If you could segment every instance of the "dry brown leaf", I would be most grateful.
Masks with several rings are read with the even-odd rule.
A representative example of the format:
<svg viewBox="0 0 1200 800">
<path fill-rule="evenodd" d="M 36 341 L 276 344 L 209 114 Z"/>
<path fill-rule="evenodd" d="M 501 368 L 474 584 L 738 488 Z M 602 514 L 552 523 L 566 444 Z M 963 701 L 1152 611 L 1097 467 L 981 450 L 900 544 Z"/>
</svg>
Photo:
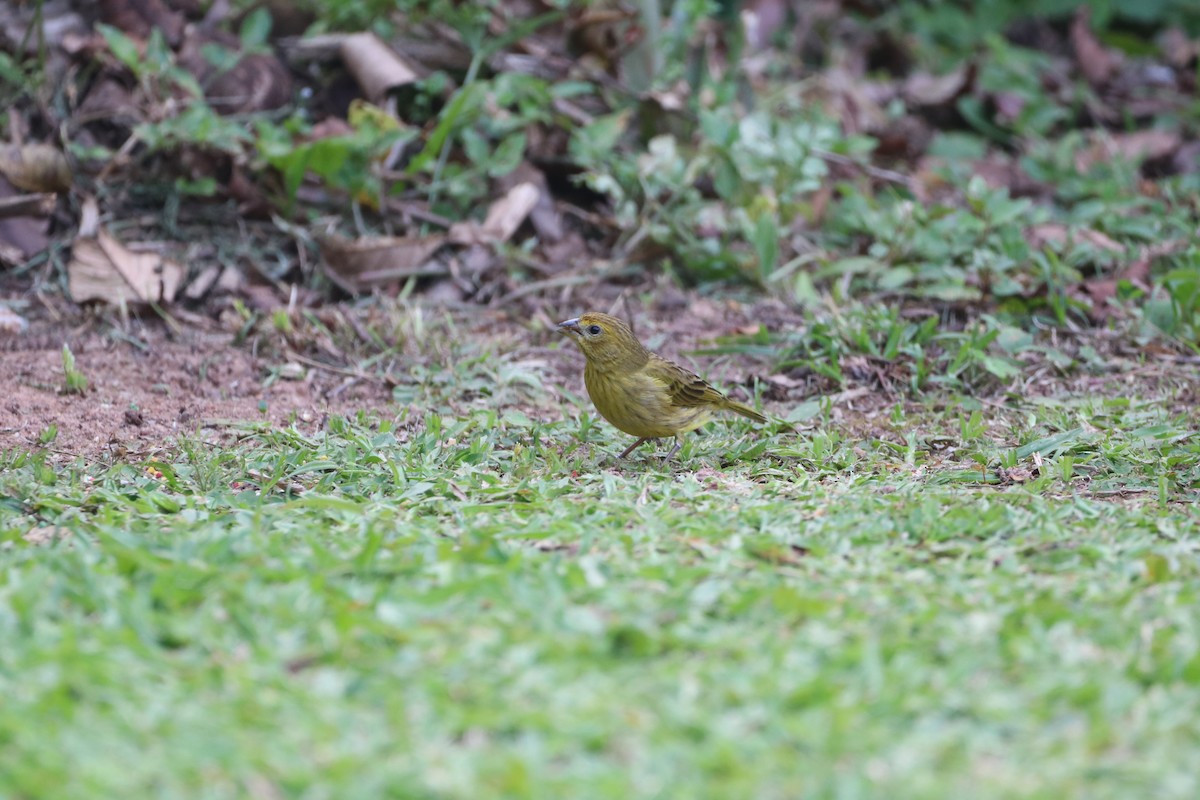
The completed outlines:
<svg viewBox="0 0 1200 800">
<path fill-rule="evenodd" d="M 448 240 L 442 235 L 419 237 L 383 237 L 351 240 L 331 233 L 318 238 L 327 275 L 341 288 L 353 295 L 371 287 L 416 276 L 425 277 L 447 274 L 445 266 L 431 261 L 432 257 Z"/>
<path fill-rule="evenodd" d="M 834 197 L 835 189 L 832 182 L 823 182 L 810 197 L 809 204 L 809 210 L 807 215 L 798 215 L 793 223 L 792 231 L 799 231 L 805 226 L 810 225 L 814 228 L 818 228 L 824 223 L 827 212 Z"/>
<path fill-rule="evenodd" d="M 797 379 L 782 373 L 777 373 L 768 376 L 764 379 L 769 383 L 784 390 L 799 388 L 805 385 L 805 381 Z"/>
<path fill-rule="evenodd" d="M 373 33 L 368 32 L 349 35 L 342 40 L 339 50 L 346 67 L 356 80 L 367 98 L 373 103 L 382 103 L 390 90 L 416 82 L 419 78 L 416 69 L 400 55 Z"/>
<path fill-rule="evenodd" d="M 179 44 L 187 20 L 182 12 L 174 11 L 162 0 L 99 0 L 99 11 L 101 21 L 118 28 L 130 36 L 142 39 L 148 38 L 152 31 L 158 29 L 173 47 Z"/>
<path fill-rule="evenodd" d="M 1172 27 L 1163 32 L 1158 41 L 1160 49 L 1168 64 L 1177 69 L 1185 69 L 1193 65 L 1195 60 L 1200 54 L 1200 42 L 1194 41 L 1181 29 L 1177 27 Z"/>
<path fill-rule="evenodd" d="M 59 526 L 38 526 L 30 529 L 21 537 L 28 543 L 34 545 L 48 545 L 58 541 L 71 538 L 72 533 L 69 529 Z"/>
<path fill-rule="evenodd" d="M 280 294 L 273 285 L 262 283 L 250 283 L 246 282 L 240 286 L 239 293 L 249 308 L 264 313 L 272 313 L 283 304 Z"/>
<path fill-rule="evenodd" d="M 793 4 L 784 0 L 750 0 L 745 5 L 741 15 L 747 44 L 747 50 L 742 59 L 747 61 L 753 55 L 767 51 L 773 37 L 788 21 L 788 16 L 792 9 Z"/>
<path fill-rule="evenodd" d="M 28 329 L 29 325 L 28 321 L 6 306 L 0 305 L 0 333 L 11 335 L 16 335 L 24 332 Z"/>
<path fill-rule="evenodd" d="M 243 55 L 232 69 L 218 74 L 205 84 L 205 97 L 220 114 L 244 114 L 280 108 L 291 100 L 293 93 L 293 82 L 287 67 L 272 54 L 252 53 Z"/>
<path fill-rule="evenodd" d="M 896 160 L 915 160 L 925 152 L 933 138 L 933 131 L 930 126 L 922 117 L 915 115 L 907 115 L 894 118 L 881 127 L 872 129 L 870 133 L 877 139 L 878 143 L 875 153 L 878 158 Z"/>
<path fill-rule="evenodd" d="M 272 205 L 265 192 L 262 183 L 256 175 L 248 174 L 248 169 L 243 165 L 236 162 L 232 164 L 226 187 L 229 196 L 238 202 L 238 211 L 246 217 L 255 217 L 266 218 L 272 210 Z"/>
<path fill-rule="evenodd" d="M 73 124 L 79 126 L 93 120 L 105 120 L 117 123 L 128 123 L 141 121 L 142 113 L 130 90 L 113 78 L 102 78 L 90 88 L 82 102 L 76 107 L 71 120 Z"/>
<path fill-rule="evenodd" d="M 1190 241 L 1183 239 L 1173 239 L 1152 245 L 1143 246 L 1139 252 L 1138 257 L 1112 277 L 1090 279 L 1075 288 L 1092 298 L 1093 304 L 1090 314 L 1094 320 L 1101 321 L 1111 314 L 1107 301 L 1116 296 L 1119 282 L 1126 281 L 1145 290 L 1153 261 L 1158 258 L 1176 253 L 1190 246 Z"/>
<path fill-rule="evenodd" d="M 28 192 L 65 192 L 71 187 L 72 179 L 71 171 L 64 155 L 57 148 L 45 144 L 33 143 L 22 145 L 7 145 L 0 148 L 0 171 L 15 187 Z"/>
<path fill-rule="evenodd" d="M 543 242 L 539 248 L 545 265 L 549 274 L 555 274 L 566 269 L 571 265 L 579 263 L 588 256 L 588 246 L 583 236 L 577 230 L 568 230 L 560 240 Z"/>
<path fill-rule="evenodd" d="M 997 120 L 1005 123 L 1012 124 L 1016 122 L 1027 103 L 1027 99 L 1024 95 L 1011 91 L 1000 91 L 993 94 L 992 98 L 995 106 Z"/>
<path fill-rule="evenodd" d="M 955 100 L 970 88 L 974 81 L 976 70 L 975 62 L 968 62 L 943 75 L 936 76 L 922 72 L 913 73 L 903 84 L 902 95 L 910 105 L 921 107 L 943 106 Z"/>
<path fill-rule="evenodd" d="M 492 203 L 482 224 L 471 221 L 455 223 L 451 228 L 449 234 L 449 241 L 459 245 L 500 243 L 509 240 L 528 216 L 538 202 L 541 193 L 533 183 L 525 182 L 513 187 L 503 196 Z"/>
<path fill-rule="evenodd" d="M 1021 166 L 1021 161 L 1003 153 L 991 152 L 982 158 L 971 161 L 971 173 L 980 177 L 992 188 L 1007 188 L 1012 196 L 1017 197 L 1038 196 L 1047 191 L 1047 187 L 1029 176 Z"/>
<path fill-rule="evenodd" d="M 1088 82 L 1094 86 L 1101 86 L 1110 80 L 1119 66 L 1118 60 L 1114 53 L 1103 47 L 1090 28 L 1090 8 L 1085 4 L 1079 6 L 1071 23 L 1069 35 L 1074 54 L 1081 71 Z"/>
<path fill-rule="evenodd" d="M 843 68 L 837 67 L 821 71 L 816 78 L 819 102 L 830 115 L 838 118 L 847 133 L 859 133 L 879 127 L 886 123 L 887 115 L 884 108 L 893 98 L 891 83 L 883 86 L 869 82 Z"/>
<path fill-rule="evenodd" d="M 687 105 L 686 100 L 688 91 L 686 85 L 680 85 L 666 91 L 645 92 L 639 99 L 631 125 L 638 130 L 650 132 L 654 135 L 671 135 L 681 140 L 690 140 L 698 124 L 695 115 Z M 541 152 L 530 147 L 529 152 Z"/>
<path fill-rule="evenodd" d="M 582 10 L 577 11 L 567 23 L 567 47 L 572 55 L 598 63 L 604 69 L 610 69 L 630 48 L 631 36 L 636 30 L 633 26 L 638 12 L 626 7 L 619 7 L 614 3 L 601 2 L 586 5 Z"/>
<path fill-rule="evenodd" d="M 311 142 L 329 138 L 352 135 L 355 129 L 345 120 L 339 117 L 330 116 L 314 124 L 310 130 L 307 137 Z"/>
<path fill-rule="evenodd" d="M 527 161 L 523 161 L 513 172 L 498 181 L 498 186 L 506 191 L 512 187 L 525 182 L 531 183 L 538 188 L 538 198 L 529 218 L 541 244 L 552 244 L 562 239 L 564 235 L 564 226 L 562 216 L 554 202 L 553 196 L 549 189 L 546 177 L 542 170 L 534 166 Z"/>
<path fill-rule="evenodd" d="M 168 303 L 173 301 L 183 277 L 183 267 L 157 253 L 138 253 L 129 249 L 102 229 L 96 238 L 76 238 L 68 269 L 70 294 L 75 302 L 99 301 L 111 304 Z"/>
<path fill-rule="evenodd" d="M 93 199 L 85 201 L 78 234 L 72 246 L 72 256 L 68 266 L 68 288 L 74 303 L 97 301 L 112 304 L 172 303 L 186 274 L 183 267 L 157 253 L 135 252 L 113 237 L 99 225 L 99 211 Z"/>
<path fill-rule="evenodd" d="M 247 113 L 278 108 L 292 99 L 293 83 L 289 69 L 272 53 L 239 52 L 242 42 L 231 33 L 202 26 L 190 26 L 185 29 L 184 39 L 179 48 L 178 58 L 180 66 L 192 74 L 204 88 L 205 97 L 217 112 L 223 114 Z M 237 54 L 233 67 L 216 67 L 206 55 L 206 50 L 214 44 Z"/>
<path fill-rule="evenodd" d="M 183 293 L 188 300 L 197 301 L 202 299 L 217 283 L 222 273 L 222 267 L 215 265 L 208 265 L 188 284 Z"/>
<path fill-rule="evenodd" d="M 917 162 L 913 172 L 912 191 L 916 199 L 924 204 L 930 204 L 937 198 L 952 192 L 954 188 L 948 179 L 944 160 L 926 155 L 921 157 Z"/>
<path fill-rule="evenodd" d="M 1036 473 L 1035 470 L 1025 467 L 1013 467 L 1009 468 L 1001 467 L 997 469 L 997 476 L 1001 485 L 1026 483 L 1033 479 Z"/>
<path fill-rule="evenodd" d="M 1033 249 L 1040 249 L 1048 244 L 1063 246 L 1082 241 L 1101 249 L 1116 253 L 1124 253 L 1125 247 L 1103 233 L 1087 228 L 1070 227 L 1059 223 L 1045 223 L 1032 226 L 1027 230 L 1026 235 Z"/>
<path fill-rule="evenodd" d="M 9 181 L 0 176 L 0 264 L 15 266 L 23 263 L 35 254 L 45 250 L 49 242 L 49 223 L 46 218 L 52 213 L 57 201 L 57 195 L 50 193 L 26 195 L 18 193 Z"/>
<path fill-rule="evenodd" d="M 8 2 L 0 4 L 0 39 L 7 54 L 14 57 L 19 52 L 24 56 L 46 59 L 52 59 L 42 66 L 50 74 L 59 74 L 54 66 L 56 52 L 68 37 L 76 37 L 91 29 L 91 22 L 78 12 L 84 9 L 70 9 L 71 3 L 57 2 Z"/>
<path fill-rule="evenodd" d="M 1082 173 L 1089 171 L 1095 164 L 1119 159 L 1137 163 L 1144 161 L 1165 158 L 1178 149 L 1183 141 L 1179 132 L 1157 129 L 1149 129 L 1128 133 L 1098 134 L 1090 146 L 1075 155 L 1075 168 Z"/>
<path fill-rule="evenodd" d="M 242 290 L 246 283 L 245 277 L 239 269 L 227 266 L 222 271 L 217 281 L 215 288 L 218 292 L 229 294 L 233 294 Z"/>
<path fill-rule="evenodd" d="M 1170 174 L 1193 174 L 1200 170 L 1200 141 L 1190 141 L 1180 147 L 1172 156 L 1170 162 Z"/>
</svg>

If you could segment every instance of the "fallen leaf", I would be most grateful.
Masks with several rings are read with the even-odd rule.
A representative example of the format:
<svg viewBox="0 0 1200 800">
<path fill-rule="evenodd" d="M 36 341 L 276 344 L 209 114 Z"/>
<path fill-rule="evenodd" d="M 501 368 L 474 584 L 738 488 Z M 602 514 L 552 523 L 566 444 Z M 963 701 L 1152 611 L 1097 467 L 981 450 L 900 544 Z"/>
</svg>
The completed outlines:
<svg viewBox="0 0 1200 800">
<path fill-rule="evenodd" d="M 238 211 L 246 217 L 267 217 L 271 209 L 271 205 L 261 185 L 261 181 L 249 174 L 246 167 L 236 162 L 232 164 L 229 178 L 226 187 L 229 196 L 238 202 Z"/>
<path fill-rule="evenodd" d="M 492 203 L 482 224 L 471 221 L 455 223 L 449 231 L 449 241 L 459 245 L 501 243 L 509 240 L 535 207 L 540 196 L 538 188 L 533 183 L 525 182 L 515 186 L 502 197 Z"/>
<path fill-rule="evenodd" d="M 138 253 L 129 249 L 105 231 L 101 231 L 95 239 L 77 238 L 73 246 L 72 258 L 68 266 L 69 290 L 74 302 L 79 303 L 95 300 L 115 305 L 123 303 L 169 303 L 173 301 L 183 275 L 183 267 L 155 253 Z"/>
<path fill-rule="evenodd" d="M 1114 54 L 1102 46 L 1090 28 L 1090 7 L 1085 4 L 1079 6 L 1071 22 L 1069 36 L 1075 58 L 1086 80 L 1095 87 L 1106 84 L 1112 77 L 1119 65 L 1117 58 Z"/>
<path fill-rule="evenodd" d="M 990 152 L 982 158 L 973 160 L 970 164 L 970 173 L 983 179 L 990 187 L 1007 189 L 1012 197 L 1039 197 L 1049 193 L 1049 187 L 1033 178 L 1023 169 L 1022 160 L 1000 152 Z"/>
<path fill-rule="evenodd" d="M 203 299 L 216 284 L 221 275 L 222 267 L 215 265 L 208 265 L 188 284 L 183 293 L 188 300 L 197 301 Z"/>
<path fill-rule="evenodd" d="M 153 30 L 158 29 L 170 45 L 175 46 L 179 44 L 186 24 L 186 16 L 180 11 L 173 11 L 164 0 L 138 0 L 134 2 L 127 0 L 99 0 L 99 15 L 102 22 L 117 28 L 129 35 L 141 39 L 148 38 Z"/>
<path fill-rule="evenodd" d="M 69 529 L 59 526 L 38 526 L 31 529 L 22 535 L 23 540 L 32 545 L 48 545 L 54 542 L 70 538 L 72 534 Z"/>
<path fill-rule="evenodd" d="M 352 240 L 333 234 L 318 237 L 326 273 L 339 287 L 351 294 L 356 294 L 371 287 L 416 276 L 424 277 L 446 275 L 446 266 L 431 261 L 432 257 L 448 240 L 443 234 L 420 237 L 381 237 Z"/>
<path fill-rule="evenodd" d="M 567 22 L 567 48 L 572 55 L 596 64 L 606 71 L 611 70 L 623 54 L 627 51 L 637 12 L 630 8 L 620 7 L 610 8 L 601 3 L 585 5 L 582 9 L 578 9 Z"/>
<path fill-rule="evenodd" d="M 1001 484 L 1016 484 L 1028 482 L 1035 476 L 1035 470 L 1024 467 L 1016 467 L 1008 468 L 1000 467 L 997 471 L 997 475 Z"/>
<path fill-rule="evenodd" d="M 21 194 L 4 178 L 0 176 L 0 264 L 20 265 L 35 254 L 45 250 L 49 242 L 49 222 L 46 218 L 52 212 L 57 200 L 57 194 Z"/>
<path fill-rule="evenodd" d="M 1103 250 L 1115 253 L 1125 253 L 1125 247 L 1101 232 L 1086 228 L 1072 227 L 1058 223 L 1045 223 L 1032 226 L 1025 234 L 1031 246 L 1035 249 L 1040 249 L 1049 244 L 1065 247 L 1076 242 L 1085 242 Z"/>
<path fill-rule="evenodd" d="M 1149 288 L 1147 283 L 1152 263 L 1155 259 L 1176 253 L 1190 246 L 1190 242 L 1183 239 L 1175 239 L 1142 247 L 1137 258 L 1111 277 L 1094 278 L 1084 282 L 1076 288 L 1089 296 L 1093 302 L 1090 314 L 1093 319 L 1098 322 L 1108 317 L 1111 312 L 1107 301 L 1116 296 L 1119 283 L 1124 281 L 1144 289 Z"/>
<path fill-rule="evenodd" d="M 797 379 L 782 373 L 778 373 L 767 376 L 765 380 L 769 383 L 785 390 L 799 388 L 805 385 L 805 381 Z"/>
<path fill-rule="evenodd" d="M 969 90 L 974 81 L 976 70 L 975 62 L 968 62 L 945 74 L 936 76 L 923 72 L 913 73 L 903 84 L 902 95 L 909 104 L 919 107 L 934 107 L 947 105 Z"/>
<path fill-rule="evenodd" d="M 245 279 L 241 271 L 235 268 L 226 266 L 222 271 L 218 279 L 215 287 L 217 291 L 230 294 L 238 292 L 242 290 L 245 284 Z"/>
<path fill-rule="evenodd" d="M 114 304 L 173 303 L 185 273 L 183 267 L 157 253 L 135 252 L 109 234 L 98 222 L 99 214 L 94 198 L 85 201 L 78 234 L 73 242 L 71 259 L 68 265 L 68 288 L 74 303 L 97 301 Z"/>
<path fill-rule="evenodd" d="M 177 58 L 181 67 L 193 75 L 203 88 L 205 98 L 219 114 L 245 114 L 278 108 L 291 100 L 294 90 L 291 74 L 281 60 L 272 53 L 241 52 L 242 44 L 238 37 L 228 32 L 201 26 L 187 26 Z M 231 64 L 213 64 L 207 52 L 215 45 L 230 53 Z"/>
<path fill-rule="evenodd" d="M 829 115 L 838 118 L 847 133 L 859 133 L 885 125 L 889 116 L 884 109 L 895 96 L 894 88 L 890 84 L 883 86 L 862 80 L 861 76 L 853 74 L 846 69 L 837 67 L 821 71 L 816 78 L 818 100 Z"/>
<path fill-rule="evenodd" d="M 330 116 L 314 124 L 310 130 L 307 139 L 314 141 L 341 136 L 347 136 L 354 133 L 354 128 L 349 122 L 338 117 Z"/>
<path fill-rule="evenodd" d="M 294 88 L 291 76 L 283 62 L 272 54 L 250 53 L 241 56 L 233 68 L 218 74 L 205 84 L 205 97 L 220 114 L 246 114 L 277 109 L 289 102 L 292 98 Z"/>
<path fill-rule="evenodd" d="M 1182 143 L 1182 136 L 1176 131 L 1157 129 L 1148 129 L 1129 133 L 1105 133 L 1096 135 L 1090 146 L 1078 152 L 1074 160 L 1075 169 L 1082 173 L 1088 172 L 1095 164 L 1117 160 L 1123 160 L 1135 163 L 1166 158 L 1179 149 Z"/>
<path fill-rule="evenodd" d="M 929 124 L 921 117 L 916 115 L 905 115 L 888 120 L 883 126 L 870 129 L 869 133 L 877 139 L 876 156 L 882 159 L 902 160 L 909 161 L 919 158 L 927 149 L 933 138 L 933 131 Z"/>
<path fill-rule="evenodd" d="M 102 78 L 88 90 L 86 96 L 75 109 L 71 119 L 72 125 L 78 127 L 95 120 L 102 120 L 127 124 L 141 121 L 143 116 L 130 90 L 113 78 Z"/>
<path fill-rule="evenodd" d="M 271 313 L 282 306 L 282 302 L 279 294 L 273 285 L 260 283 L 244 283 L 240 289 L 240 293 L 250 309 L 264 313 Z"/>
<path fill-rule="evenodd" d="M 72 184 L 72 175 L 64 154 L 51 145 L 36 143 L 21 145 L 9 145 L 0 147 L 0 172 L 17 188 L 27 192 L 59 193 L 69 190 Z"/>
<path fill-rule="evenodd" d="M 15 335 L 23 333 L 30 327 L 28 321 L 6 306 L 0 305 L 0 333 Z"/>
<path fill-rule="evenodd" d="M 1178 175 L 1193 174 L 1200 170 L 1200 141 L 1189 141 L 1172 154 L 1170 161 L 1170 172 L 1166 173 Z"/>
<path fill-rule="evenodd" d="M 278 372 L 279 377 L 285 380 L 294 381 L 304 380 L 308 373 L 307 368 L 303 365 L 293 361 L 284 364 L 279 367 Z"/>
<path fill-rule="evenodd" d="M 992 97 L 996 110 L 996 120 L 1009 124 L 1015 123 L 1024 109 L 1027 103 L 1026 97 L 1016 92 L 1008 91 L 1001 91 L 993 93 Z"/>
<path fill-rule="evenodd" d="M 538 188 L 538 197 L 529 217 L 540 243 L 544 245 L 557 242 L 564 237 L 564 227 L 562 217 L 556 206 L 545 175 L 542 170 L 534 166 L 527 161 L 523 161 L 513 172 L 498 181 L 498 185 L 506 191 L 521 183 L 531 183 Z"/>
<path fill-rule="evenodd" d="M 1173 27 L 1167 29 L 1159 38 L 1159 46 L 1168 64 L 1177 69 L 1185 69 L 1194 66 L 1194 62 L 1200 54 L 1200 43 L 1193 41 L 1181 28 Z"/>
</svg>

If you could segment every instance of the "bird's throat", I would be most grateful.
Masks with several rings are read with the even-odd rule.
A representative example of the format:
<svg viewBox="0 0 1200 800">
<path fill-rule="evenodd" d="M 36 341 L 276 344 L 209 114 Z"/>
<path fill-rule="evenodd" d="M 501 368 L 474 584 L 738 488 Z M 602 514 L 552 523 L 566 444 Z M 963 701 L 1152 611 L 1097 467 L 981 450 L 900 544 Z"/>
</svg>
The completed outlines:
<svg viewBox="0 0 1200 800">
<path fill-rule="evenodd" d="M 585 352 L 586 368 L 599 372 L 619 374 L 625 374 L 641 370 L 648 362 L 651 354 L 639 344 L 635 347 L 594 349 Z"/>
</svg>

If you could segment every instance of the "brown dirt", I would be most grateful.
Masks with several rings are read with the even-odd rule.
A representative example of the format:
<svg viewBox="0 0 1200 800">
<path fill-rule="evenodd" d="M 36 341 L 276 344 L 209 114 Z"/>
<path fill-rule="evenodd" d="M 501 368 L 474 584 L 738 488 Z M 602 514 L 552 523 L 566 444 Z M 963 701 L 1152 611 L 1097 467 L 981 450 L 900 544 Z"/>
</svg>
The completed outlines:
<svg viewBox="0 0 1200 800">
<path fill-rule="evenodd" d="M 89 387 L 84 395 L 63 394 L 62 345 L 0 352 L 0 450 L 23 450 L 35 448 L 44 429 L 57 425 L 57 436 L 49 448 L 61 457 L 144 459 L 167 447 L 180 435 L 227 429 L 230 422 L 263 421 L 281 424 L 292 422 L 305 429 L 319 428 L 329 413 L 347 413 L 364 407 L 385 408 L 391 395 L 381 384 L 361 383 L 331 397 L 342 377 L 311 369 L 303 380 L 276 380 L 268 387 L 265 361 L 234 345 L 229 334 L 191 335 L 186 342 L 174 341 L 161 329 L 141 330 L 140 337 L 148 346 L 144 351 L 129 344 L 95 341 L 75 345 L 76 368 L 88 378 Z"/>
</svg>

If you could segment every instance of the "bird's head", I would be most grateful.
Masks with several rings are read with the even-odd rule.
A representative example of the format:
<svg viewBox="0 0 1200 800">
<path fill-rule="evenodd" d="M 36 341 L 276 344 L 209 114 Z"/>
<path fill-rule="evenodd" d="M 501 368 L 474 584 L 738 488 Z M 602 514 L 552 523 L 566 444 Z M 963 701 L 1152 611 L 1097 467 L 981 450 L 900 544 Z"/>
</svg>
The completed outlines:
<svg viewBox="0 0 1200 800">
<path fill-rule="evenodd" d="M 587 312 L 576 318 L 563 321 L 557 325 L 557 330 L 572 339 L 580 349 L 589 363 L 599 367 L 616 367 L 630 369 L 640 368 L 647 361 L 649 354 L 625 322 L 615 317 L 597 312 Z"/>
</svg>

